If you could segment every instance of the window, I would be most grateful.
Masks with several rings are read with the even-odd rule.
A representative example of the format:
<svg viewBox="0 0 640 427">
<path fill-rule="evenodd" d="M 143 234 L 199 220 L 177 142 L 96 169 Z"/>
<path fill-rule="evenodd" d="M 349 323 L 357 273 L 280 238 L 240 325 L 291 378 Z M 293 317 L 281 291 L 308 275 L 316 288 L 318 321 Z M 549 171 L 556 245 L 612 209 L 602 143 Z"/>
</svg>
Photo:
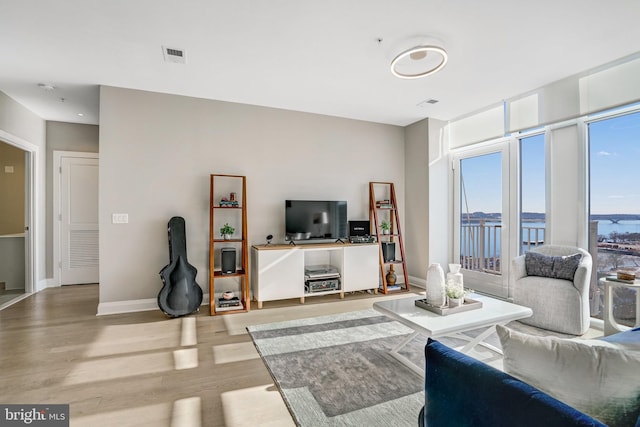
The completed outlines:
<svg viewBox="0 0 640 427">
<path fill-rule="evenodd" d="M 589 238 L 591 246 L 597 246 L 597 256 L 592 267 L 597 279 L 614 274 L 621 268 L 640 269 L 640 191 L 637 171 L 640 164 L 640 112 L 601 119 L 588 124 L 589 163 L 589 179 L 590 183 L 589 206 L 590 231 Z M 636 291 L 624 287 L 614 290 L 613 301 L 613 316 L 619 324 L 633 325 L 635 321 Z M 591 308 L 592 316 L 601 317 L 603 289 L 597 281 L 599 287 L 594 290 L 597 298 Z"/>
<path fill-rule="evenodd" d="M 520 236 L 519 253 L 521 254 L 535 247 L 544 243 L 545 235 L 546 212 L 545 205 L 545 143 L 544 134 L 533 135 L 519 140 L 520 148 L 519 170 L 520 174 L 520 190 L 519 194 L 520 200 Z"/>
</svg>

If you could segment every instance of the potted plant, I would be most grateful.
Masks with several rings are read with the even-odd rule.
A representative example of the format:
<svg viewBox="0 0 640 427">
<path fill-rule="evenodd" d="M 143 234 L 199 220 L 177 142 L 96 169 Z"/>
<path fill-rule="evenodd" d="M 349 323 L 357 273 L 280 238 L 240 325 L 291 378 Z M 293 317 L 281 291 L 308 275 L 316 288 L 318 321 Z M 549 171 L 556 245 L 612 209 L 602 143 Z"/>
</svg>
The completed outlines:
<svg viewBox="0 0 640 427">
<path fill-rule="evenodd" d="M 446 294 L 449 300 L 449 307 L 456 307 L 461 306 L 464 302 L 464 298 L 467 292 L 463 288 L 457 287 L 452 287 L 448 286 L 446 289 Z"/>
<path fill-rule="evenodd" d="M 225 223 L 220 229 L 220 233 L 224 240 L 230 240 L 232 235 L 235 231 L 235 228 L 234 228 L 227 223 Z"/>
<path fill-rule="evenodd" d="M 391 226 L 390 222 L 385 220 L 381 222 L 380 228 L 382 229 L 382 233 L 385 234 L 390 234 Z"/>
</svg>

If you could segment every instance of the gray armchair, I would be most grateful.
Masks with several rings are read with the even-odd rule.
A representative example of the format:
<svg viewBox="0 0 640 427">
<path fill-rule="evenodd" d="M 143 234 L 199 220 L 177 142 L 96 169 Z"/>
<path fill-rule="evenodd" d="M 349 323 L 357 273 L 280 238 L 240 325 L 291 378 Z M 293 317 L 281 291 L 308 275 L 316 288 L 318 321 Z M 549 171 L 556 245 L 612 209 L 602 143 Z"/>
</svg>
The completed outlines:
<svg viewBox="0 0 640 427">
<path fill-rule="evenodd" d="M 530 318 L 519 320 L 523 323 L 533 326 L 566 334 L 581 335 L 587 332 L 590 322 L 589 293 L 589 286 L 592 264 L 592 257 L 588 252 L 580 248 L 568 246 L 544 245 L 532 250 L 532 252 L 555 257 L 572 255 L 580 253 L 582 257 L 573 277 L 573 281 L 564 279 L 527 275 L 527 267 L 525 263 L 525 255 L 519 256 L 512 260 L 511 271 L 511 282 L 513 286 L 514 303 L 532 308 L 533 314 Z"/>
</svg>

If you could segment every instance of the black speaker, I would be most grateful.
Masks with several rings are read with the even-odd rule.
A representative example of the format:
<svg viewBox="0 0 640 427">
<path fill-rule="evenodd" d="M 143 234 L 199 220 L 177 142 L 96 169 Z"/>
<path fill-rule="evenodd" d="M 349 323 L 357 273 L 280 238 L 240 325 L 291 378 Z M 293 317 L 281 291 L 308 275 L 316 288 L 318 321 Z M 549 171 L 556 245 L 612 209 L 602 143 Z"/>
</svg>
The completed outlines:
<svg viewBox="0 0 640 427">
<path fill-rule="evenodd" d="M 393 242 L 382 242 L 382 246 L 383 258 L 385 262 L 395 261 L 395 243 Z"/>
<path fill-rule="evenodd" d="M 221 248 L 221 270 L 222 274 L 231 274 L 236 272 L 236 248 Z"/>
</svg>

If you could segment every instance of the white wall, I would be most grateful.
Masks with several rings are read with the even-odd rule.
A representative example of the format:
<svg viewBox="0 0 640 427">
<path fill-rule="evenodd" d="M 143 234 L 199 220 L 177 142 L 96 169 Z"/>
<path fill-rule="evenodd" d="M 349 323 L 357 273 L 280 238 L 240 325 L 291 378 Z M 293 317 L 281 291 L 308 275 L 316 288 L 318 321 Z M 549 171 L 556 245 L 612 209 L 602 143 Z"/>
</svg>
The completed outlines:
<svg viewBox="0 0 640 427">
<path fill-rule="evenodd" d="M 284 240 L 284 200 L 289 199 L 325 199 L 348 200 L 348 219 L 368 219 L 368 181 L 393 181 L 402 213 L 404 209 L 404 130 L 400 127 L 284 110 L 102 86 L 100 110 L 100 305 L 155 298 L 162 285 L 158 271 L 168 263 L 167 222 L 174 215 L 184 216 L 186 223 L 189 262 L 198 269 L 197 281 L 206 292 L 208 288 L 208 232 L 209 173 L 241 174 L 247 176 L 249 243 L 263 244 L 266 234 L 273 234 L 276 242 Z M 111 224 L 111 213 L 129 213 L 129 224 Z"/>
<path fill-rule="evenodd" d="M 581 187 L 586 173 L 586 160 L 581 133 L 577 124 L 573 122 L 569 125 L 550 129 L 548 167 L 549 185 L 547 185 L 547 195 L 548 204 L 547 208 L 550 244 L 587 247 L 586 234 L 587 223 L 585 190 Z"/>
<path fill-rule="evenodd" d="M 426 270 L 431 263 L 439 263 L 447 271 L 447 264 L 453 261 L 453 227 L 451 222 L 453 218 L 453 185 L 451 159 L 446 139 L 443 134 L 446 122 L 433 119 L 429 119 L 429 224 L 428 228 L 429 254 L 428 262 L 424 266 L 423 276 L 426 282 Z"/>
</svg>

